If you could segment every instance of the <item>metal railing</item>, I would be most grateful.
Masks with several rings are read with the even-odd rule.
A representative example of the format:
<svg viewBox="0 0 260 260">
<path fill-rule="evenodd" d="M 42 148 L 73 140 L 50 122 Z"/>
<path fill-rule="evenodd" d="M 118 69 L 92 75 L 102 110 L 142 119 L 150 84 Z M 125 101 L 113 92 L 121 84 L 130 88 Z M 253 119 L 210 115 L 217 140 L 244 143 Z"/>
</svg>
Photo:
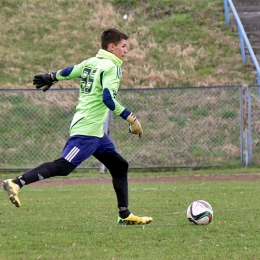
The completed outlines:
<svg viewBox="0 0 260 260">
<path fill-rule="evenodd" d="M 223 0 L 224 4 L 224 11 L 225 15 L 226 23 L 229 27 L 230 23 L 229 12 L 229 8 L 230 8 L 233 14 L 238 26 L 238 32 L 240 45 L 240 49 L 243 63 L 246 63 L 245 44 L 249 52 L 253 62 L 256 69 L 257 75 L 257 84 L 260 85 L 260 67 L 258 61 L 252 48 L 246 33 L 240 19 L 232 0 Z M 260 96 L 260 90 L 258 90 Z"/>
</svg>

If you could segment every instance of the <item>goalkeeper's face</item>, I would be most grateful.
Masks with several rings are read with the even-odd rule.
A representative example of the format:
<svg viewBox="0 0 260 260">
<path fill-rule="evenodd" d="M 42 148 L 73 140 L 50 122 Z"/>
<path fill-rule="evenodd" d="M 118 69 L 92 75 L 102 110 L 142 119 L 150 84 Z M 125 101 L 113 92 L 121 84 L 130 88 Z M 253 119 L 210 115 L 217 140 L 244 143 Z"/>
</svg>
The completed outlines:
<svg viewBox="0 0 260 260">
<path fill-rule="evenodd" d="M 109 49 L 107 49 L 120 59 L 122 60 L 127 52 L 126 41 L 127 40 L 123 39 L 116 45 L 113 43 L 109 44 Z"/>
</svg>

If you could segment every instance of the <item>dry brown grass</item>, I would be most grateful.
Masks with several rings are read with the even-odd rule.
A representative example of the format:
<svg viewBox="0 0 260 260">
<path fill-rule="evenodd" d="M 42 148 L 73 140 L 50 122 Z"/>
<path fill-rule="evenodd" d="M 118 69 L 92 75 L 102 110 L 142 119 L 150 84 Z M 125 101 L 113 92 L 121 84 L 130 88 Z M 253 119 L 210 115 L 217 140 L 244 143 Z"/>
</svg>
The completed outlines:
<svg viewBox="0 0 260 260">
<path fill-rule="evenodd" d="M 147 88 L 181 86 L 191 85 L 196 86 L 247 84 L 255 84 L 256 81 L 252 66 L 242 65 L 238 40 L 230 29 L 226 27 L 221 6 L 213 1 L 208 4 L 214 12 L 219 11 L 202 26 L 206 34 L 206 38 L 193 41 L 187 38 L 184 44 L 176 38 L 180 29 L 174 26 L 169 30 L 167 42 L 159 43 L 156 34 L 152 33 L 151 28 L 156 25 L 157 20 L 149 20 L 149 14 L 140 8 L 128 10 L 128 20 L 123 20 L 123 11 L 117 9 L 110 4 L 103 1 L 82 0 L 74 1 L 57 0 L 50 2 L 46 0 L 30 0 L 24 1 L 11 0 L 0 3 L 1 36 L 0 57 L 1 61 L 0 88 L 33 88 L 31 82 L 34 74 L 52 71 L 75 64 L 95 54 L 100 47 L 99 38 L 102 31 L 108 27 L 116 27 L 129 34 L 128 49 L 129 51 L 123 65 L 123 73 L 122 88 Z M 150 10 L 158 18 L 162 19 L 182 7 L 178 5 L 174 9 L 172 5 L 164 11 L 155 8 Z M 78 80 L 58 83 L 55 87 L 78 87 Z M 201 10 L 200 14 L 194 14 L 195 19 L 205 19 L 206 11 Z M 185 10 L 193 12 L 192 5 Z M 212 71 L 207 74 L 203 72 L 208 69 Z M 208 49 L 215 47 L 213 51 Z M 157 56 L 153 57 L 154 52 Z"/>
</svg>

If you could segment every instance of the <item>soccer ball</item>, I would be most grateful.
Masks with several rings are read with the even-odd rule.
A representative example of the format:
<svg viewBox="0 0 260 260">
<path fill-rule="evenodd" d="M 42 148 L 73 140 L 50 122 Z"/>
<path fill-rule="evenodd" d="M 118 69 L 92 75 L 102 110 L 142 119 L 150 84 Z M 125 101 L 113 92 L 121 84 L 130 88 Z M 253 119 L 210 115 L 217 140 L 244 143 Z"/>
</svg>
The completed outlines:
<svg viewBox="0 0 260 260">
<path fill-rule="evenodd" d="M 189 221 L 197 225 L 207 225 L 212 221 L 213 217 L 213 211 L 212 207 L 207 201 L 201 200 L 196 200 L 189 205 L 187 209 L 187 217 Z"/>
</svg>

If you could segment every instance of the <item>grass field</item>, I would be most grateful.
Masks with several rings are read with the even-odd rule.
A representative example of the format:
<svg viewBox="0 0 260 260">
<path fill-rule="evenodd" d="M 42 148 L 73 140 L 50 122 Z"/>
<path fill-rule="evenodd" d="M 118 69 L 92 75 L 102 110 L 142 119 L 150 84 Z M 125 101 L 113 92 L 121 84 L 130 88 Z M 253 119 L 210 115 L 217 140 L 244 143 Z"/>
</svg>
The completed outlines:
<svg viewBox="0 0 260 260">
<path fill-rule="evenodd" d="M 149 226 L 133 226 L 121 227 L 116 225 L 117 213 L 115 195 L 111 184 L 80 185 L 72 186 L 27 186 L 20 192 L 20 198 L 23 204 L 21 208 L 17 209 L 10 204 L 4 191 L 0 191 L 1 200 L 0 205 L 0 260 L 10 259 L 12 260 L 21 259 L 106 259 L 121 260 L 144 259 L 148 260 L 169 259 L 259 259 L 259 232 L 258 213 L 260 209 L 259 198 L 260 187 L 258 182 L 245 182 L 233 181 L 231 182 L 216 182 L 130 183 L 130 208 L 133 213 L 153 216 L 154 220 Z M 188 204 L 197 199 L 204 199 L 211 203 L 214 210 L 214 219 L 208 226 L 197 226 L 189 223 L 186 217 L 186 211 Z M 1 174 L 1 178 L 5 178 L 6 174 Z M 151 175 L 142 173 L 143 177 Z M 95 175 L 90 174 L 90 179 Z M 202 170 L 197 174 L 203 174 Z M 81 174 L 75 174 L 80 178 Z"/>
<path fill-rule="evenodd" d="M 112 185 L 107 183 L 66 186 L 28 186 L 21 191 L 20 196 L 23 206 L 18 209 L 12 206 L 4 191 L 0 188 L 0 260 L 79 260 L 144 260 L 235 259 L 248 260 L 259 259 L 259 232 L 258 214 L 260 209 L 259 196 L 259 181 L 195 182 L 145 182 L 141 183 L 129 182 L 130 208 L 134 214 L 151 216 L 155 219 L 151 225 L 122 227 L 116 225 L 117 213 L 116 200 Z M 1 34 L 0 59 L 0 88 L 22 89 L 26 88 L 33 89 L 32 80 L 34 74 L 52 71 L 77 63 L 95 54 L 99 48 L 100 32 L 110 26 L 117 27 L 129 34 L 128 53 L 123 68 L 122 88 L 153 88 L 187 86 L 203 86 L 249 84 L 256 84 L 256 78 L 251 64 L 242 65 L 237 34 L 224 24 L 223 1 L 207 0 L 196 1 L 188 0 L 139 0 L 109 0 L 103 1 L 81 0 L 75 1 L 59 0 L 50 2 L 46 0 L 4 0 L 0 2 Z M 187 221 L 186 210 L 191 201 L 203 198 L 213 206 L 214 216 L 212 223 L 207 226 L 195 226 Z M 258 169 L 217 170 L 215 174 L 232 174 L 244 172 L 258 174 Z M 78 87 L 78 81 L 57 83 L 57 88 Z M 211 170 L 181 173 L 182 174 L 212 174 Z M 0 173 L 0 180 L 4 179 L 8 176 L 16 176 L 20 173 Z M 11 130 L 1 127 L 2 139 L 6 140 L 5 133 L 12 134 Z M 140 173 L 144 179 L 155 173 Z M 76 172 L 72 175 L 82 179 L 82 173 Z M 127 21 L 122 18 L 125 13 L 129 14 Z M 174 173 L 156 173 L 156 175 L 170 175 Z M 93 179 L 95 175 L 91 173 L 87 177 Z M 34 109 L 25 112 L 35 114 Z M 35 155 L 30 155 L 25 157 L 29 160 Z M 14 115 L 19 107 L 13 109 Z"/>
</svg>

